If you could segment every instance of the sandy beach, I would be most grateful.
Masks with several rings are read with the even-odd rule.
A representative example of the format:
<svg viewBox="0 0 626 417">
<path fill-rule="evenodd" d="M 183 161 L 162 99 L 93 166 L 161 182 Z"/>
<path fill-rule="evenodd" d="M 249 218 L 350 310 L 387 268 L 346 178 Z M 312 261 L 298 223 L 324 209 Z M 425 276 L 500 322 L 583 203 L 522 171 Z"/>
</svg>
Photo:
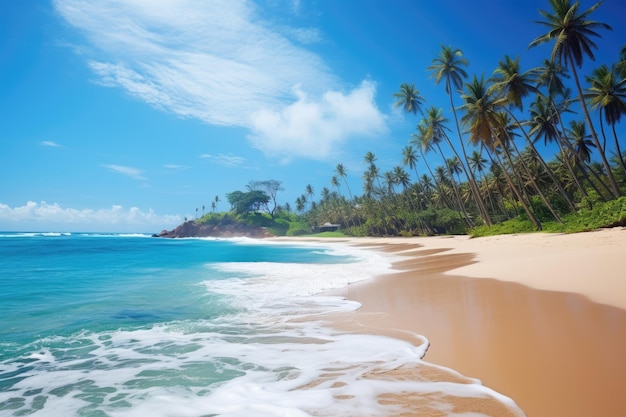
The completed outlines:
<svg viewBox="0 0 626 417">
<path fill-rule="evenodd" d="M 472 239 L 465 236 L 417 238 L 374 238 L 340 239 L 343 243 L 381 251 L 393 256 L 396 273 L 352 285 L 340 293 L 348 298 L 361 302 L 363 306 L 355 315 L 357 323 L 373 331 L 408 330 L 428 337 L 430 345 L 425 357 L 426 361 L 454 369 L 513 399 L 526 414 L 532 417 L 622 415 L 626 409 L 626 397 L 622 394 L 626 381 L 626 271 L 623 266 L 626 253 L 626 229 L 618 228 L 570 235 L 544 234 L 509 235 Z"/>
</svg>

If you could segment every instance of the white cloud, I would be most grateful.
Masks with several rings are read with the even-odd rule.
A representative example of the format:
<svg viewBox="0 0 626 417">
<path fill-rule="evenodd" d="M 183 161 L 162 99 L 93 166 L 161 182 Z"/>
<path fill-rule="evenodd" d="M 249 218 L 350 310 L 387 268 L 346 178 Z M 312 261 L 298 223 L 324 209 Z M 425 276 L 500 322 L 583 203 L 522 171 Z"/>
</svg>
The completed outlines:
<svg viewBox="0 0 626 417">
<path fill-rule="evenodd" d="M 219 153 L 217 155 L 205 154 L 200 155 L 200 158 L 207 160 L 211 163 L 228 167 L 235 167 L 240 166 L 244 163 L 246 159 L 242 157 L 231 155 L 226 155 Z"/>
<path fill-rule="evenodd" d="M 254 2 L 246 0 L 209 1 L 197 0 L 53 0 L 57 12 L 86 38 L 90 48 L 81 47 L 82 53 L 89 56 L 88 63 L 102 85 L 121 88 L 133 96 L 159 109 L 185 117 L 198 119 L 213 125 L 236 126 L 250 129 L 254 146 L 272 154 L 282 147 L 281 155 L 320 158 L 349 138 L 364 134 L 359 123 L 373 118 L 374 131 L 380 131 L 386 122 L 375 104 L 367 82 L 351 92 L 340 93 L 339 81 L 320 57 L 303 46 L 321 40 L 320 32 L 315 28 L 286 27 L 272 22 Z M 276 124 L 291 126 L 304 123 L 308 129 L 301 133 L 294 129 L 287 135 L 274 135 Z M 300 152 L 302 147 L 315 151 L 309 146 L 313 129 L 324 147 L 321 152 Z M 341 101 L 350 100 L 355 111 L 349 111 Z M 293 91 L 296 86 L 302 93 L 295 103 Z M 299 1 L 294 1 L 292 12 L 299 12 Z M 368 113 L 360 115 L 354 113 L 360 109 Z M 314 128 L 317 121 L 324 126 Z"/>
<path fill-rule="evenodd" d="M 43 146 L 52 147 L 60 147 L 62 146 L 53 141 L 43 141 L 39 143 Z"/>
<path fill-rule="evenodd" d="M 190 167 L 185 165 L 169 164 L 164 164 L 163 167 L 170 170 L 186 170 L 190 168 Z"/>
<path fill-rule="evenodd" d="M 372 82 L 365 81 L 347 94 L 334 91 L 327 92 L 320 101 L 311 101 L 305 93 L 297 90 L 298 101 L 280 111 L 263 110 L 255 113 L 253 117 L 253 134 L 251 138 L 255 146 L 268 154 L 282 156 L 286 158 L 291 156 L 306 157 L 314 159 L 325 159 L 352 135 L 368 136 L 385 133 L 387 129 L 385 118 L 378 110 L 374 102 L 375 86 Z"/>
<path fill-rule="evenodd" d="M 65 208 L 56 203 L 50 205 L 44 201 L 37 203 L 29 200 L 24 206 L 12 207 L 0 202 L 0 224 L 2 230 L 31 231 L 109 231 L 125 232 L 129 231 L 140 232 L 159 231 L 165 228 L 171 228 L 181 223 L 183 219 L 178 215 L 157 215 L 153 210 L 143 211 L 135 206 L 127 209 L 119 205 L 115 205 L 109 208 L 97 209 L 83 209 Z"/>
<path fill-rule="evenodd" d="M 106 168 L 113 172 L 128 176 L 134 179 L 139 180 L 145 180 L 146 178 L 142 175 L 143 171 L 139 169 L 131 167 L 118 165 L 108 164 L 110 165 L 102 165 Z"/>
</svg>

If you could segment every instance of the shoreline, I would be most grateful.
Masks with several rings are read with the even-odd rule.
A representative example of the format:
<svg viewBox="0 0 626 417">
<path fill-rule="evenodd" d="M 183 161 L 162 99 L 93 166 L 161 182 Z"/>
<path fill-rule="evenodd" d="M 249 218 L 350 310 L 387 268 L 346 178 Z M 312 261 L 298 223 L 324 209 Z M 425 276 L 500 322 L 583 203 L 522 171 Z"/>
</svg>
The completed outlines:
<svg viewBox="0 0 626 417">
<path fill-rule="evenodd" d="M 528 416 L 541 417 L 564 415 L 579 417 L 594 415 L 619 415 L 626 407 L 626 402 L 621 389 L 626 383 L 626 294 L 626 273 L 620 264 L 626 252 L 626 228 L 617 228 L 569 235 L 544 234 L 504 235 L 473 239 L 466 236 L 414 238 L 359 238 L 313 239 L 317 242 L 338 243 L 386 253 L 393 257 L 395 273 L 354 284 L 332 293 L 361 303 L 361 310 L 336 318 L 341 329 L 351 325 L 360 332 L 384 333 L 394 337 L 410 339 L 410 331 L 424 336 L 431 342 L 424 361 L 453 369 L 512 399 Z"/>
</svg>

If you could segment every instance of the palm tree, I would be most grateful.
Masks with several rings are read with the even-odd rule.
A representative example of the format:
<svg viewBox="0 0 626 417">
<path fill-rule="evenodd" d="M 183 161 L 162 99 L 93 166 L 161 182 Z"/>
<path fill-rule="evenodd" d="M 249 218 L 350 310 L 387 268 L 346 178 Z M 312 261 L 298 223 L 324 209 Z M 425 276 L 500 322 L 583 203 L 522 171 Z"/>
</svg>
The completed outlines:
<svg viewBox="0 0 626 417">
<path fill-rule="evenodd" d="M 553 98 L 557 95 L 563 93 L 566 89 L 562 79 L 565 78 L 569 78 L 569 76 L 566 72 L 565 68 L 556 62 L 548 59 L 544 59 L 543 66 L 535 69 L 536 79 L 538 87 L 547 87 L 548 97 Z"/>
<path fill-rule="evenodd" d="M 419 178 L 419 175 L 417 171 L 417 163 L 419 159 L 414 147 L 410 145 L 407 146 L 402 149 L 403 161 L 404 166 L 408 166 L 415 171 L 416 178 Z"/>
<path fill-rule="evenodd" d="M 583 12 L 579 11 L 580 2 L 572 4 L 570 0 L 549 0 L 553 10 L 553 14 L 543 10 L 538 11 L 547 20 L 535 22 L 548 27 L 549 31 L 538 37 L 530 43 L 529 48 L 548 42 L 555 41 L 550 60 L 569 65 L 574 78 L 583 112 L 587 124 L 590 130 L 592 139 L 599 153 L 603 165 L 607 173 L 614 198 L 620 197 L 620 191 L 612 172 L 604 150 L 599 141 L 589 114 L 576 68 L 582 66 L 584 54 L 594 61 L 592 49 L 596 49 L 597 45 L 590 38 L 601 36 L 594 30 L 599 29 L 613 30 L 605 23 L 587 20 L 588 16 L 592 13 L 602 4 L 603 0 L 599 1 Z"/>
<path fill-rule="evenodd" d="M 479 184 L 479 189 L 486 189 L 486 194 L 493 212 L 495 213 L 496 209 L 493 198 L 493 193 L 491 189 L 487 186 L 484 172 L 487 168 L 488 160 L 482 156 L 481 152 L 474 150 L 469 158 L 469 163 L 470 169 L 472 169 L 478 178 Z"/>
<path fill-rule="evenodd" d="M 296 204 L 296 210 L 301 213 L 303 212 L 305 207 L 306 201 L 301 198 L 303 197 L 297 197 L 295 202 Z"/>
<path fill-rule="evenodd" d="M 445 140 L 448 145 L 452 150 L 457 160 L 460 160 L 458 153 L 453 145 L 446 132 L 450 129 L 445 125 L 448 121 L 443 115 L 442 110 L 433 106 L 427 110 L 427 118 L 420 123 L 426 126 L 425 133 L 425 140 L 427 140 L 437 148 L 443 160 L 446 164 L 447 172 L 450 173 L 445 156 L 441 147 L 441 142 Z M 465 221 L 469 227 L 474 227 L 474 224 L 468 214 L 465 204 L 462 200 L 455 181 L 453 177 L 451 179 L 451 184 L 455 192 L 457 198 L 459 209 L 463 215 Z"/>
<path fill-rule="evenodd" d="M 468 157 L 463 140 L 459 121 L 454 103 L 452 92 L 453 88 L 457 90 L 461 90 L 463 85 L 463 80 L 468 76 L 464 68 L 469 65 L 469 61 L 463 57 L 461 49 L 452 49 L 452 47 L 442 45 L 440 54 L 433 60 L 433 64 L 426 69 L 432 72 L 431 77 L 434 78 L 436 85 L 445 79 L 445 91 L 449 95 L 450 103 L 454 117 L 459 141 L 461 146 L 463 157 L 461 164 L 469 183 L 473 198 L 483 221 L 488 226 L 493 224 L 486 209 L 483 203 L 473 174 L 471 170 L 467 169 L 468 161 Z"/>
<path fill-rule="evenodd" d="M 313 187 L 309 184 L 307 184 L 305 188 L 305 193 L 307 197 L 307 198 L 310 202 L 315 193 Z"/>
<path fill-rule="evenodd" d="M 580 160 L 587 164 L 591 162 L 591 156 L 592 150 L 595 146 L 590 138 L 590 135 L 586 131 L 584 123 L 573 120 L 570 123 L 569 136 L 573 143 L 575 149 L 580 158 Z"/>
<path fill-rule="evenodd" d="M 351 200 L 353 199 L 349 185 L 347 181 L 347 170 L 344 166 L 343 164 L 339 163 L 336 168 L 336 173 L 339 177 L 343 179 L 348 191 Z"/>
<path fill-rule="evenodd" d="M 410 142 L 416 145 L 420 152 L 423 160 L 433 180 L 435 176 L 425 156 L 425 153 L 432 151 L 437 147 L 443 159 L 444 157 L 439 144 L 442 138 L 441 134 L 434 135 L 435 130 L 427 121 L 425 118 L 417 126 L 417 133 L 412 134 Z M 447 207 L 453 208 L 453 206 L 447 198 L 447 194 L 440 190 L 440 182 L 435 182 L 435 188 L 438 193 L 445 198 Z M 437 118 L 434 113 L 436 109 L 434 108 L 429 109 L 428 113 L 432 113 L 429 117 L 432 121 Z"/>
<path fill-rule="evenodd" d="M 529 135 L 535 137 L 535 142 L 543 137 L 545 143 L 556 142 L 559 148 L 564 165 L 581 193 L 587 197 L 587 192 L 578 179 L 565 148 L 565 142 L 558 128 L 559 115 L 557 111 L 550 106 L 551 99 L 538 94 L 536 100 L 531 105 L 529 125 L 530 126 Z"/>
<path fill-rule="evenodd" d="M 501 132 L 505 129 L 499 116 L 497 110 L 498 105 L 495 98 L 488 87 L 482 76 L 479 80 L 475 75 L 472 82 L 465 84 L 466 92 L 461 96 L 465 103 L 460 107 L 466 112 L 461 120 L 468 129 L 470 136 L 469 140 L 476 145 L 481 144 L 486 149 L 498 157 L 497 149 L 502 150 L 509 162 L 512 167 L 512 161 L 508 152 L 508 145 L 505 141 L 510 140 L 510 136 L 496 133 Z M 515 193 L 518 200 L 526 213 L 537 229 L 541 231 L 541 224 L 530 208 L 530 206 L 523 197 L 514 185 L 507 170 L 503 168 L 503 172 L 511 190 Z"/>
<path fill-rule="evenodd" d="M 534 156 L 554 183 L 572 211 L 576 210 L 573 202 L 565 190 L 539 152 L 521 124 L 512 111 L 508 109 L 507 105 L 522 110 L 523 108 L 523 98 L 532 92 L 537 92 L 534 82 L 533 76 L 538 70 L 530 70 L 522 73 L 520 68 L 519 57 L 512 59 L 507 55 L 504 59 L 500 61 L 491 80 L 493 83 L 490 89 L 501 95 L 497 102 L 502 105 L 502 108 L 515 120 L 518 127 L 523 134 Z"/>
<path fill-rule="evenodd" d="M 396 108 L 401 106 L 406 113 L 411 113 L 416 114 L 419 110 L 420 114 L 422 112 L 421 107 L 424 102 L 424 99 L 421 95 L 419 91 L 414 86 L 414 84 L 402 83 L 400 86 L 400 91 L 393 94 L 393 95 L 397 100 L 395 104 Z"/>
<path fill-rule="evenodd" d="M 585 79 L 591 84 L 585 97 L 589 99 L 589 105 L 592 110 L 599 110 L 601 126 L 604 135 L 604 128 L 602 122 L 602 115 L 604 112 L 604 119 L 612 128 L 616 151 L 617 158 L 623 170 L 626 174 L 626 163 L 623 158 L 619 142 L 615 128 L 615 124 L 619 122 L 623 114 L 626 114 L 626 78 L 620 80 L 620 75 L 615 65 L 610 70 L 605 64 L 593 71 L 592 75 Z"/>
<path fill-rule="evenodd" d="M 419 159 L 414 147 L 410 145 L 407 146 L 402 149 L 403 158 L 403 162 L 404 166 L 409 166 L 409 168 L 414 170 L 416 180 L 419 180 L 419 175 L 417 169 L 417 163 Z M 417 202 L 417 208 L 422 209 L 419 198 L 416 198 Z"/>
</svg>

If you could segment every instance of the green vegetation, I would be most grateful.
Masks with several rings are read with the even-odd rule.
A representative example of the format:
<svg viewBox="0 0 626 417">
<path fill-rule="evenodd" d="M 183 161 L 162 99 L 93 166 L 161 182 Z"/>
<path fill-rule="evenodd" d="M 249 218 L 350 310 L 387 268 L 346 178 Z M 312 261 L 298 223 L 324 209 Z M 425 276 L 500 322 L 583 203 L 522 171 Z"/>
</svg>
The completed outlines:
<svg viewBox="0 0 626 417">
<path fill-rule="evenodd" d="M 602 202 L 594 205 L 592 209 L 584 208 L 576 212 L 573 212 L 563 216 L 563 223 L 552 221 L 543 223 L 545 232 L 558 233 L 572 233 L 589 231 L 607 227 L 626 226 L 626 197 L 621 197 L 618 199 L 607 202 Z M 491 236 L 501 234 L 526 233 L 535 231 L 532 222 L 522 216 L 517 217 L 506 221 L 491 227 L 483 226 L 476 227 L 468 232 L 472 237 Z"/>
<path fill-rule="evenodd" d="M 398 155 L 400 164 L 382 173 L 373 152 L 365 153 L 362 193 L 358 195 L 350 189 L 347 170 L 343 163 L 337 164 L 328 185 L 317 194 L 311 185 L 305 185 L 303 194 L 296 199 L 293 212 L 289 204 L 277 205 L 276 194 L 283 189 L 279 180 L 249 182 L 246 192 L 236 191 L 227 195 L 234 216 L 239 221 L 262 225 L 278 235 L 298 236 L 312 233 L 316 227 L 327 223 L 340 225 L 341 236 L 401 236 L 469 233 L 473 236 L 540 231 L 569 233 L 626 224 L 626 161 L 619 129 L 621 116 L 626 115 L 626 45 L 615 53 L 616 62 L 600 65 L 588 74 L 581 74 L 583 61 L 594 60 L 595 41 L 609 26 L 589 19 L 602 1 L 585 10 L 570 0 L 549 0 L 550 11 L 541 10 L 539 23 L 547 31 L 529 43 L 531 48 L 550 43 L 552 48 L 540 67 L 523 70 L 519 56 L 505 56 L 496 64 L 492 75 L 468 75 L 469 61 L 459 49 L 444 45 L 428 69 L 434 82 L 443 86 L 452 111 L 449 119 L 440 108 L 430 106 L 413 83 L 402 82 L 394 97 L 396 104 L 408 114 L 418 116 L 416 130 Z M 427 153 L 436 157 L 426 160 Z"/>
</svg>

